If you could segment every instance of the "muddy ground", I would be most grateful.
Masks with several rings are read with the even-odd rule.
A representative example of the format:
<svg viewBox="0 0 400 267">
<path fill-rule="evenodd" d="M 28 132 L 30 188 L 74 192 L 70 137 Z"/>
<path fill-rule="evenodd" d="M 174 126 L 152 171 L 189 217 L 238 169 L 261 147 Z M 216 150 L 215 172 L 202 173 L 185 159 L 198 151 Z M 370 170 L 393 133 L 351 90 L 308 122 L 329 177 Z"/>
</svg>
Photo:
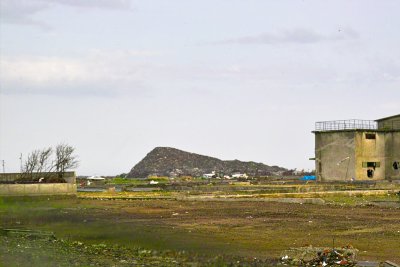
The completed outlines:
<svg viewBox="0 0 400 267">
<path fill-rule="evenodd" d="M 173 261 L 174 257 L 183 251 L 188 254 L 182 261 L 201 263 L 216 257 L 225 257 L 226 262 L 236 262 L 238 257 L 244 261 L 274 262 L 285 249 L 307 245 L 331 247 L 334 240 L 336 246 L 344 246 L 350 244 L 359 250 L 357 260 L 390 261 L 400 262 L 400 209 L 396 207 L 381 207 L 373 205 L 352 205 L 336 203 L 324 205 L 237 201 L 233 202 L 157 200 L 123 200 L 59 199 L 43 198 L 39 200 L 4 199 L 0 201 L 0 227 L 52 231 L 58 239 L 71 243 L 79 241 L 90 246 L 118 246 L 129 249 L 157 251 L 163 255 L 167 251 L 174 252 L 165 259 Z M 0 245 L 0 259 L 5 266 L 18 258 L 18 242 L 3 236 Z M 113 264 L 122 265 L 121 260 L 117 259 Z M 76 252 L 71 248 L 71 255 Z M 38 261 L 43 259 L 37 256 Z"/>
</svg>

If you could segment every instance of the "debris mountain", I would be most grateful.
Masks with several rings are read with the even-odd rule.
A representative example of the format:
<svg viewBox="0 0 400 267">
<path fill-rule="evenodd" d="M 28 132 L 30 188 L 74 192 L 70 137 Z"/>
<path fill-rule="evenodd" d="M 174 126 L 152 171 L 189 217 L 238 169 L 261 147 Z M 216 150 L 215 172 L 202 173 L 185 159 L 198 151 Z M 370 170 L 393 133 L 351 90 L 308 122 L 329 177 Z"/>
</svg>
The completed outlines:
<svg viewBox="0 0 400 267">
<path fill-rule="evenodd" d="M 146 155 L 146 157 L 134 166 L 129 173 L 127 177 L 146 177 L 150 175 L 159 176 L 168 176 L 172 177 L 177 176 L 191 176 L 196 177 L 201 176 L 206 173 L 210 173 L 214 171 L 219 174 L 230 175 L 236 172 L 245 173 L 251 176 L 262 176 L 271 175 L 271 173 L 281 171 L 286 171 L 287 169 L 276 166 L 269 166 L 262 163 L 250 162 L 245 162 L 237 160 L 230 160 L 224 161 L 217 158 L 192 153 L 168 147 L 156 147 Z"/>
</svg>

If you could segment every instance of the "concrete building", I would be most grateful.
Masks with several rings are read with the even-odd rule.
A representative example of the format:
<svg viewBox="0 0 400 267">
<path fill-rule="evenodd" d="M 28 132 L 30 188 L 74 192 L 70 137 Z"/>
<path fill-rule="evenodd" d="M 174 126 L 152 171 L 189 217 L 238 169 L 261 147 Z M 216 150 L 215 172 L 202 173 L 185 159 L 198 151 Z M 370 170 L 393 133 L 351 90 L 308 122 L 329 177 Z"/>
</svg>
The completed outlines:
<svg viewBox="0 0 400 267">
<path fill-rule="evenodd" d="M 317 181 L 341 181 L 364 180 L 389 180 L 400 179 L 400 114 L 393 116 L 384 118 L 373 121 L 363 120 L 345 120 L 317 122 L 315 126 L 315 160 Z"/>
</svg>

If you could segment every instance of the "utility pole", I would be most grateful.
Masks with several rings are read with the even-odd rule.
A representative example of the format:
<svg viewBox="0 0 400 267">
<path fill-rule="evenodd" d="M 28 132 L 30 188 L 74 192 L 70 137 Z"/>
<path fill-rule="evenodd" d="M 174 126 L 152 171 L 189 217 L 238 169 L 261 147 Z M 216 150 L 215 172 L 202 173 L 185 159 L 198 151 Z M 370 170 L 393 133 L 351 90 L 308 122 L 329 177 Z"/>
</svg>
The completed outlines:
<svg viewBox="0 0 400 267">
<path fill-rule="evenodd" d="M 20 171 L 22 174 L 22 153 L 20 153 L 20 159 L 19 157 L 20 161 Z"/>
<path fill-rule="evenodd" d="M 5 162 L 3 159 L 2 162 L 3 173 L 5 173 Z"/>
</svg>

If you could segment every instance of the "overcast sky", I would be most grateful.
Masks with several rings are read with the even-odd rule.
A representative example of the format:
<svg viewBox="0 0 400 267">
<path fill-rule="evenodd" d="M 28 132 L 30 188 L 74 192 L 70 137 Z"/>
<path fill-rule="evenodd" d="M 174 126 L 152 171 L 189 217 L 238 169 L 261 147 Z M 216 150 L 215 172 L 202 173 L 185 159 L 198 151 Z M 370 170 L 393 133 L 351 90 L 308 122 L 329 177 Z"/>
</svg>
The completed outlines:
<svg viewBox="0 0 400 267">
<path fill-rule="evenodd" d="M 25 156 L 32 150 L 65 142 L 75 147 L 80 160 L 78 175 L 113 175 L 128 171 L 155 146 L 167 146 L 219 158 L 261 162 L 290 168 L 313 169 L 314 139 L 312 132 L 315 121 L 342 119 L 376 119 L 400 113 L 400 1 L 337 0 L 329 1 L 201 0 L 1 0 L 0 28 L 0 160 L 5 160 L 6 172 L 19 171 L 19 153 Z"/>
</svg>

